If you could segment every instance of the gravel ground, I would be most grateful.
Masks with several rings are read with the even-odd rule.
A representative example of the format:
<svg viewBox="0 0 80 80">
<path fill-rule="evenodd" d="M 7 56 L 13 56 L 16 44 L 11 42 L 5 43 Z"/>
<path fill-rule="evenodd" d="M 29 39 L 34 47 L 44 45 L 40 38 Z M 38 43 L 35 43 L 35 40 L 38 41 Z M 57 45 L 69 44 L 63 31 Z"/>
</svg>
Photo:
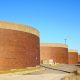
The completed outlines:
<svg viewBox="0 0 80 80">
<path fill-rule="evenodd" d="M 20 75 L 16 74 L 1 74 L 0 76 L 0 80 L 80 80 L 80 75 L 77 76 L 72 73 L 68 73 L 60 71 L 48 69 L 45 70 L 33 73 L 28 74 L 24 73 L 25 74 L 18 74 Z M 69 71 L 72 70 L 70 71 L 75 70 L 71 68 L 75 68 L 70 66 L 71 67 L 69 67 L 65 65 L 62 66 L 61 64 L 59 68 L 59 66 L 55 67 L 59 69 L 64 69 L 65 71 L 65 69 Z"/>
<path fill-rule="evenodd" d="M 22 75 L 16 75 L 8 74 L 4 74 L 0 75 L 0 80 L 60 80 L 65 76 L 66 76 L 70 74 L 59 71 L 53 70 L 55 71 L 48 69 L 44 70 L 46 71 L 41 71 L 30 74 L 26 74 L 26 73 Z"/>
</svg>

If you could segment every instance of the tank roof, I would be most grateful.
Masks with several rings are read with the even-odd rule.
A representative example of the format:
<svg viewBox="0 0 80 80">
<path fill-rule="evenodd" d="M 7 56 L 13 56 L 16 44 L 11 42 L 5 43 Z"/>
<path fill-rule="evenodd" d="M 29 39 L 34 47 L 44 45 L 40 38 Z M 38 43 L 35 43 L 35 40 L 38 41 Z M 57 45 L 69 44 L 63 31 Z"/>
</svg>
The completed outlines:
<svg viewBox="0 0 80 80">
<path fill-rule="evenodd" d="M 4 21 L 0 21 L 0 28 L 7 29 L 16 30 L 26 32 L 31 33 L 37 36 L 39 36 L 39 31 L 36 29 L 30 26 L 26 25 L 13 22 Z"/>
<path fill-rule="evenodd" d="M 68 52 L 77 52 L 78 54 L 78 51 L 74 49 L 69 49 Z"/>
<path fill-rule="evenodd" d="M 41 43 L 40 46 L 52 47 L 60 47 L 67 48 L 69 47 L 65 44 L 61 43 Z"/>
</svg>

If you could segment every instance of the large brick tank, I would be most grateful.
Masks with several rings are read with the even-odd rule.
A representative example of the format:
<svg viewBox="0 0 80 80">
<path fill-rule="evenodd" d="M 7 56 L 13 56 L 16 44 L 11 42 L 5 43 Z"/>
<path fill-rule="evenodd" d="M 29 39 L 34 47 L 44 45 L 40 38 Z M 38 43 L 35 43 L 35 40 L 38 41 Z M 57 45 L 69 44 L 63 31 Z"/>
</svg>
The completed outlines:
<svg viewBox="0 0 80 80">
<path fill-rule="evenodd" d="M 39 33 L 36 29 L 29 26 L 15 23 L 3 21 L 0 21 L 0 69 L 7 69 L 22 68 L 35 66 L 40 64 L 40 49 L 39 44 L 40 46 L 39 39 Z"/>
<path fill-rule="evenodd" d="M 68 50 L 68 64 L 77 64 L 78 62 L 78 52 L 75 50 Z"/>
<path fill-rule="evenodd" d="M 78 63 L 80 63 L 80 53 L 78 56 Z"/>
<path fill-rule="evenodd" d="M 60 43 L 41 43 L 40 48 L 40 56 L 41 60 L 40 58 L 41 62 L 41 63 L 45 64 L 46 63 L 52 62 L 53 63 L 64 63 L 65 64 L 66 63 L 67 65 L 68 61 L 68 50 L 67 45 Z"/>
</svg>

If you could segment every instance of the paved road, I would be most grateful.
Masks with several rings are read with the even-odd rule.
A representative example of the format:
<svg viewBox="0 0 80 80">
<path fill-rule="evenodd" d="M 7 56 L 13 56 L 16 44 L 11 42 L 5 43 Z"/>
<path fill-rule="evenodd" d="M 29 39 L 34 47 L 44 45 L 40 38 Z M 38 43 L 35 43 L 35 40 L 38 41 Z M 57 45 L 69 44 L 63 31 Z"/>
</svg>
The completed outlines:
<svg viewBox="0 0 80 80">
<path fill-rule="evenodd" d="M 55 66 L 45 65 L 41 65 L 41 66 L 51 69 L 64 72 L 69 73 L 76 71 L 78 67 L 74 65 L 61 64 Z"/>
</svg>

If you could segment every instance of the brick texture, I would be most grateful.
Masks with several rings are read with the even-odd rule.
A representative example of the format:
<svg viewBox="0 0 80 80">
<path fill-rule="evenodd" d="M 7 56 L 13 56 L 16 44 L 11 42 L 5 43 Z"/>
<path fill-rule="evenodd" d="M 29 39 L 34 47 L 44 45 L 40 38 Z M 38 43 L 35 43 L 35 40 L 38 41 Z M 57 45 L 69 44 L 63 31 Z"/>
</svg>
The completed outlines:
<svg viewBox="0 0 80 80">
<path fill-rule="evenodd" d="M 80 63 L 80 55 L 78 55 L 78 63 Z"/>
<path fill-rule="evenodd" d="M 68 63 L 71 64 L 77 64 L 78 62 L 78 53 L 76 52 L 68 52 Z"/>
<path fill-rule="evenodd" d="M 57 47 L 48 47 L 44 46 L 46 47 L 42 46 L 40 48 L 40 52 L 41 62 L 43 60 L 47 60 L 52 59 L 54 62 L 59 63 L 68 63 L 68 49 L 67 48 Z"/>
<path fill-rule="evenodd" d="M 10 69 L 19 68 L 30 67 L 35 66 L 40 64 L 40 51 L 39 47 L 40 49 L 39 45 L 40 45 L 39 41 L 39 37 L 30 33 L 19 31 L 15 30 L 5 29 L 0 28 L 0 69 Z"/>
</svg>

